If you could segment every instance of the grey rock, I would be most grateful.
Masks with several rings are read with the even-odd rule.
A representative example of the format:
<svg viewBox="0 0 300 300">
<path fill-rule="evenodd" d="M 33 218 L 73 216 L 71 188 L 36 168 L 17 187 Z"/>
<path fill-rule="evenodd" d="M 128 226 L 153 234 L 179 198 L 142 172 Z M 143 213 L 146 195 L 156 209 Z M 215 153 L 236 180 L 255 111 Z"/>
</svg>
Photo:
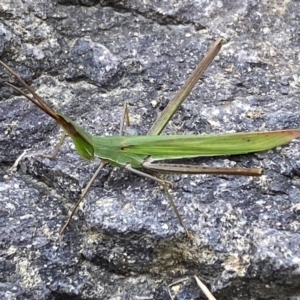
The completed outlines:
<svg viewBox="0 0 300 300">
<path fill-rule="evenodd" d="M 60 133 L 51 119 L 10 89 L 0 85 L 0 155 L 1 161 L 0 192 L 1 206 L 0 299 L 142 299 L 169 299 L 168 285 L 180 279 L 185 279 L 170 287 L 171 295 L 177 299 L 206 299 L 192 277 L 199 276 L 218 299 L 299 299 L 300 229 L 299 201 L 300 197 L 299 162 L 299 141 L 262 153 L 213 159 L 193 159 L 191 163 L 221 166 L 260 166 L 266 170 L 261 178 L 219 176 L 171 176 L 175 183 L 172 195 L 188 227 L 193 234 L 193 240 L 187 239 L 161 189 L 154 183 L 122 170 L 109 172 L 109 168 L 102 171 L 64 236 L 57 234 L 74 203 L 99 162 L 86 162 L 79 157 L 68 139 L 54 161 L 34 154 L 51 152 Z M 117 135 L 124 101 L 128 101 L 132 126 L 140 134 L 146 134 L 158 114 L 196 66 L 209 46 L 220 36 L 225 40 L 223 48 L 198 85 L 165 130 L 167 134 L 183 134 L 299 128 L 299 36 L 299 2 L 231 1 L 97 1 L 7 1 L 0 2 L 0 58 L 15 70 L 53 107 L 71 118 L 91 133 L 99 135 Z M 20 162 L 18 172 L 8 171 L 11 164 L 29 147 L 28 156 Z M 0 81 L 13 80 L 0 68 Z"/>
</svg>

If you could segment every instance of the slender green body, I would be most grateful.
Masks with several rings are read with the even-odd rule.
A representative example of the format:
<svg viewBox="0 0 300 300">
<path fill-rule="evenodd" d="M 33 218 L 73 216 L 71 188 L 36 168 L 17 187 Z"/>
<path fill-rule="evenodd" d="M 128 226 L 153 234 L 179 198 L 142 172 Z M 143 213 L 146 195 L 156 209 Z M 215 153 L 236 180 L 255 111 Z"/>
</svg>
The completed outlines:
<svg viewBox="0 0 300 300">
<path fill-rule="evenodd" d="M 186 158 L 216 156 L 242 154 L 263 151 L 288 142 L 293 139 L 300 136 L 300 130 L 283 130 L 281 131 L 238 133 L 195 135 L 180 135 L 136 136 L 130 136 L 92 137 L 92 143 L 94 146 L 95 155 L 101 158 L 109 161 L 112 165 L 121 166 L 129 164 L 134 168 L 141 168 L 145 159 L 149 162 Z"/>
</svg>

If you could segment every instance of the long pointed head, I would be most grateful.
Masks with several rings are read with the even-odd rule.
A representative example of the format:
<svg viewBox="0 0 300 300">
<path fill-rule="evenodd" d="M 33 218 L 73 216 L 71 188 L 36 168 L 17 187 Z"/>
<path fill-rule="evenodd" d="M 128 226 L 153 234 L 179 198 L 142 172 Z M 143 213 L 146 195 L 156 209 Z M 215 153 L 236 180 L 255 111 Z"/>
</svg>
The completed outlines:
<svg viewBox="0 0 300 300">
<path fill-rule="evenodd" d="M 9 86 L 22 95 L 38 107 L 44 112 L 55 120 L 66 133 L 71 137 L 73 141 L 77 151 L 80 156 L 89 160 L 94 159 L 94 149 L 92 141 L 92 136 L 86 132 L 74 122 L 69 118 L 61 114 L 54 111 L 34 90 L 16 73 L 13 70 L 0 60 L 0 64 L 12 75 L 13 75 L 26 90 L 31 93 L 32 97 L 31 97 L 26 94 L 21 90 L 15 86 L 7 82 L 5 84 Z"/>
<path fill-rule="evenodd" d="M 62 128 L 72 139 L 74 143 L 75 147 L 77 151 L 80 156 L 86 159 L 91 160 L 94 158 L 94 148 L 92 140 L 92 135 L 85 131 L 69 118 L 61 114 L 57 113 L 58 121 L 57 120 L 58 123 Z"/>
</svg>

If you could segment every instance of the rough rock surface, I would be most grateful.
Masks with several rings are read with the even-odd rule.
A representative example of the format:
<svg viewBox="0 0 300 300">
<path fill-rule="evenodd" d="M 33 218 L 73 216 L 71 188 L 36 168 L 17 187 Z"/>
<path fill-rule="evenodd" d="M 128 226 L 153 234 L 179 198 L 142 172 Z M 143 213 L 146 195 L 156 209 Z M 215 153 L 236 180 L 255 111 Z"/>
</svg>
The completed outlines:
<svg viewBox="0 0 300 300">
<path fill-rule="evenodd" d="M 161 189 L 154 183 L 122 170 L 114 171 L 103 170 L 65 234 L 61 237 L 58 232 L 80 192 L 97 166 L 97 161 L 90 164 L 79 158 L 69 140 L 63 147 L 55 161 L 33 155 L 37 153 L 51 153 L 60 132 L 51 119 L 10 89 L 0 85 L 0 110 L 1 206 L 0 299 L 169 299 L 168 285 L 185 278 L 169 289 L 175 299 L 205 299 L 192 276 L 198 275 L 218 299 L 300 299 L 300 217 L 299 140 L 265 153 L 214 159 L 195 159 L 193 163 L 226 166 L 261 166 L 266 170 L 261 178 L 218 176 L 173 176 L 176 186 L 171 193 L 194 239 L 187 239 Z M 199 1 L 193 0 L 177 1 L 23 1 L 1 0 L 0 5 L 0 57 L 15 70 L 53 107 L 71 117 L 91 133 L 101 135 L 117 134 L 124 101 L 129 101 L 132 126 L 138 134 L 145 134 L 159 112 L 180 87 L 216 38 L 221 37 L 225 40 L 222 50 L 192 94 L 169 124 L 164 133 L 192 133 L 283 129 L 300 127 L 299 91 L 300 87 L 299 47 L 300 1 Z M 16 173 L 7 170 L 22 152 L 29 148 L 28 157 L 22 160 Z M 1 82 L 9 79 L 2 67 L 0 73 Z"/>
</svg>

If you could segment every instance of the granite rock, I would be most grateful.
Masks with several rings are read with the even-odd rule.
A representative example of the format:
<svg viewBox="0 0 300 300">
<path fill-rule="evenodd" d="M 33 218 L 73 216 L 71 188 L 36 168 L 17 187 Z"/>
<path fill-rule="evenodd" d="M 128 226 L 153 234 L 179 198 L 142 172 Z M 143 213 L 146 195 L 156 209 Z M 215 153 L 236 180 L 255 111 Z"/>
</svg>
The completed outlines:
<svg viewBox="0 0 300 300">
<path fill-rule="evenodd" d="M 299 269 L 300 265 L 300 217 L 299 140 L 263 153 L 212 159 L 195 159 L 188 163 L 222 166 L 264 167 L 265 172 L 261 178 L 220 176 L 170 176 L 175 183 L 172 194 L 187 226 L 193 234 L 193 240 L 187 239 L 161 189 L 154 183 L 122 170 L 105 169 L 97 179 L 75 218 L 63 236 L 58 233 L 68 214 L 99 162 L 88 163 L 79 157 L 68 139 L 55 161 L 35 155 L 39 153 L 51 153 L 61 132 L 51 119 L 7 87 L 0 85 L 0 106 L 1 210 L 0 299 L 168 299 L 170 293 L 176 299 L 206 299 L 192 277 L 199 276 L 218 299 L 300 299 Z M 5 0 L 0 2 L 0 58 L 19 73 L 51 106 L 69 116 L 88 131 L 97 135 L 117 135 L 124 102 L 128 100 L 132 129 L 138 134 L 146 134 L 158 114 L 181 86 L 209 47 L 219 36 L 225 40 L 222 50 L 165 130 L 166 134 L 186 134 L 300 128 L 299 91 L 300 84 L 299 49 L 300 4 L 296 1 L 198 1 L 194 0 L 174 1 L 19 1 Z M 14 173 L 9 169 L 18 156 L 30 148 Z M 14 81 L 0 68 L 0 82 Z"/>
</svg>

